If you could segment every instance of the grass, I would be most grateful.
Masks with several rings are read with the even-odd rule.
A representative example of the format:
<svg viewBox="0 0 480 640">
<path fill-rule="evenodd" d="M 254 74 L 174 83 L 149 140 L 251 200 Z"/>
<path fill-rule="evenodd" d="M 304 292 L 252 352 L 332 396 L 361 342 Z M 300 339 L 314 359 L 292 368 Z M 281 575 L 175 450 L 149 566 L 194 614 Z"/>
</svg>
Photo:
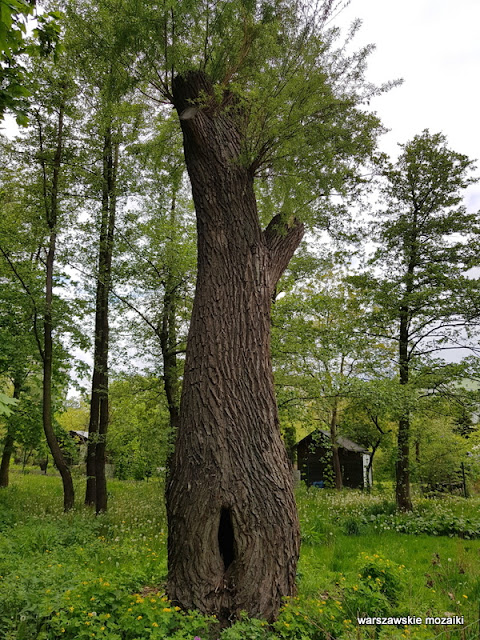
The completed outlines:
<svg viewBox="0 0 480 640">
<path fill-rule="evenodd" d="M 12 485 L 0 493 L 0 638 L 7 640 L 46 640 L 71 639 L 136 640 L 168 638 L 174 640 L 215 639 L 228 640 L 311 640 L 379 638 L 431 638 L 472 640 L 479 637 L 480 563 L 480 498 L 444 498 L 432 500 L 417 499 L 415 515 L 395 515 L 389 492 L 368 495 L 353 491 L 336 492 L 299 488 L 297 499 L 302 528 L 302 549 L 298 572 L 299 597 L 287 602 L 275 627 L 246 619 L 220 634 L 213 620 L 192 612 L 184 614 L 167 601 L 162 589 L 166 576 L 166 524 L 161 482 L 110 481 L 109 513 L 97 518 L 80 504 L 73 513 L 61 514 L 61 483 L 56 476 L 12 474 Z M 465 628 L 440 625 L 357 627 L 356 614 L 433 616 L 464 615 Z M 83 497 L 84 480 L 76 479 L 78 501 Z"/>
</svg>

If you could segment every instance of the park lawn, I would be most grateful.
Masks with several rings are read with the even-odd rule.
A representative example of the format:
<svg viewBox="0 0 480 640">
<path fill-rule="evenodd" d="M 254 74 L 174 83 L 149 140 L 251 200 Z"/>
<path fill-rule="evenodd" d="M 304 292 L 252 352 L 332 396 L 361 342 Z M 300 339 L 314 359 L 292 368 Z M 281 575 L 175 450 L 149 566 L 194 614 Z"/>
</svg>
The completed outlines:
<svg viewBox="0 0 480 640">
<path fill-rule="evenodd" d="M 78 507 L 73 513 L 62 514 L 61 483 L 59 477 L 13 474 L 10 488 L 0 491 L 0 638 L 7 640 L 43 640 L 99 638 L 105 640 L 136 640 L 168 638 L 175 640 L 211 639 L 234 640 L 325 640 L 329 638 L 434 638 L 440 634 L 441 640 L 478 638 L 480 587 L 480 498 L 418 499 L 414 516 L 396 516 L 388 493 L 367 495 L 356 491 L 335 492 L 300 488 L 297 495 L 302 528 L 302 551 L 299 566 L 299 596 L 287 602 L 274 628 L 261 621 L 244 620 L 220 633 L 214 619 L 179 611 L 167 601 L 163 589 L 166 577 L 166 524 L 161 481 L 140 482 L 111 480 L 109 484 L 110 505 L 108 514 L 97 517 L 80 504 L 84 489 L 83 478 L 76 481 Z M 461 615 L 465 617 L 464 629 L 448 625 L 357 627 L 356 612 L 368 615 L 440 616 Z"/>
</svg>

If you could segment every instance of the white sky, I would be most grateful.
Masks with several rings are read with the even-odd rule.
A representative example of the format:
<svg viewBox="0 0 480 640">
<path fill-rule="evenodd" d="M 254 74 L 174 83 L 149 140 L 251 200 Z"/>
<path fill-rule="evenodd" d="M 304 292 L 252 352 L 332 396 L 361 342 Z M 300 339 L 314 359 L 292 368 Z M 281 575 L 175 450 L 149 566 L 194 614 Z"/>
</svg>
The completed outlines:
<svg viewBox="0 0 480 640">
<path fill-rule="evenodd" d="M 395 158 L 398 152 L 397 143 L 404 143 L 427 127 L 432 133 L 441 132 L 447 135 L 449 147 L 474 159 L 480 159 L 480 0 L 353 0 L 335 21 L 339 25 L 348 24 L 355 18 L 360 18 L 363 24 L 356 38 L 358 46 L 374 42 L 376 49 L 370 57 L 367 77 L 377 83 L 403 78 L 404 84 L 372 101 L 372 107 L 391 131 L 381 140 L 381 148 Z M 480 210 L 480 184 L 469 188 L 466 201 L 469 211 Z"/>
</svg>

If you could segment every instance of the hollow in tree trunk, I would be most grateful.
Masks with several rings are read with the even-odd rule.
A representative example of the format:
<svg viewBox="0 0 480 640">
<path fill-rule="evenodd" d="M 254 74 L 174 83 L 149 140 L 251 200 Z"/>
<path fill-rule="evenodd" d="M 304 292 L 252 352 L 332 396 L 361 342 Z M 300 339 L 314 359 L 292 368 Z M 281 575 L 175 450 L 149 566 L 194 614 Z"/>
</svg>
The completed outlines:
<svg viewBox="0 0 480 640">
<path fill-rule="evenodd" d="M 273 289 L 303 236 L 303 227 L 294 220 L 286 224 L 277 216 L 263 232 L 259 223 L 251 173 L 239 162 L 243 140 L 232 119 L 221 107 L 209 109 L 191 108 L 200 95 L 213 97 L 212 87 L 203 73 L 193 72 L 174 81 L 174 103 L 179 114 L 184 137 L 184 150 L 196 209 L 198 240 L 198 266 L 197 285 L 188 339 L 178 432 L 166 490 L 169 535 L 167 592 L 171 600 L 186 609 L 192 608 L 215 614 L 223 621 L 235 619 L 241 611 L 272 620 L 277 614 L 283 597 L 294 595 L 299 543 L 299 528 L 294 497 L 292 470 L 280 435 L 270 356 L 270 308 Z"/>
</svg>

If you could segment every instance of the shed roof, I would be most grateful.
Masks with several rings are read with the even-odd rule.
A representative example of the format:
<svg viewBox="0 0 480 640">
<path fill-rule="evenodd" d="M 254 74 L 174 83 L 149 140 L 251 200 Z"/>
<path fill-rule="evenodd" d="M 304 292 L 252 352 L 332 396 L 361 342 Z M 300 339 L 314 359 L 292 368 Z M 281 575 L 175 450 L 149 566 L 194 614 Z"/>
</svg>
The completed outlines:
<svg viewBox="0 0 480 640">
<path fill-rule="evenodd" d="M 89 435 L 88 431 L 72 430 L 71 430 L 68 432 L 72 435 L 76 435 L 86 440 L 88 439 Z"/>
<path fill-rule="evenodd" d="M 369 453 L 367 449 L 356 443 L 342 436 L 337 436 L 337 444 L 341 447 L 347 450 L 360 453 Z M 296 446 L 302 442 L 308 439 L 312 440 L 315 433 L 321 433 L 325 438 L 330 439 L 330 434 L 326 431 L 319 429 L 317 429 L 298 442 L 297 441 Z"/>
</svg>

